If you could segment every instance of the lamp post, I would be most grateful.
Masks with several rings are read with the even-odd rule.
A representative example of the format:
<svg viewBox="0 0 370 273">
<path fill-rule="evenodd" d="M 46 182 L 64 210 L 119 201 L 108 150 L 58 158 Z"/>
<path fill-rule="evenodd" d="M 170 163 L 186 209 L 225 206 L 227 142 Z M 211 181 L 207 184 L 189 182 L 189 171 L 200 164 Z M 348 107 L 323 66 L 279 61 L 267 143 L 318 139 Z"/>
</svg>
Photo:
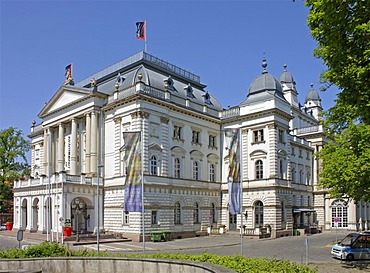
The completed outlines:
<svg viewBox="0 0 370 273">
<path fill-rule="evenodd" d="M 74 215 L 76 220 L 75 220 L 77 228 L 76 233 L 76 242 L 79 242 L 79 214 L 84 211 L 83 210 L 84 204 L 80 201 L 78 197 L 77 198 L 76 197 L 71 205 L 72 209 L 76 210 L 75 211 Z"/>
</svg>

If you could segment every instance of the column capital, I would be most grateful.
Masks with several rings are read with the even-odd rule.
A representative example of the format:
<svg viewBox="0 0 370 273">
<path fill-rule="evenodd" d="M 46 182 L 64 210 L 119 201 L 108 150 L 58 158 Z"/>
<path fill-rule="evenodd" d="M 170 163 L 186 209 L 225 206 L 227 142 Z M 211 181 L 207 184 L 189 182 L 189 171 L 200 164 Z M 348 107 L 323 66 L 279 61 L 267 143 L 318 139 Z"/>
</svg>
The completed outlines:
<svg viewBox="0 0 370 273">
<path fill-rule="evenodd" d="M 170 118 L 166 117 L 161 116 L 160 118 L 160 122 L 163 123 L 168 124 L 169 123 L 169 119 Z"/>
<path fill-rule="evenodd" d="M 131 114 L 132 119 L 142 118 L 146 119 L 150 117 L 148 116 L 151 115 L 147 112 L 142 111 L 138 111 Z"/>
<path fill-rule="evenodd" d="M 114 123 L 116 124 L 121 122 L 122 118 L 120 117 L 116 117 L 114 118 L 113 119 Z"/>
</svg>

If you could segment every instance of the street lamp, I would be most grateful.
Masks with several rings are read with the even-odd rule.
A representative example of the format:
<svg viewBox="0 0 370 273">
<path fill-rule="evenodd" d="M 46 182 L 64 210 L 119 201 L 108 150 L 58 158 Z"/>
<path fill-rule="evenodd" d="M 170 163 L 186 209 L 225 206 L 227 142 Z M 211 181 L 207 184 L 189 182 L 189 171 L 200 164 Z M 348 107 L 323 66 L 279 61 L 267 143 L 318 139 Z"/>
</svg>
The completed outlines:
<svg viewBox="0 0 370 273">
<path fill-rule="evenodd" d="M 72 209 L 76 210 L 75 211 L 74 216 L 75 214 L 76 223 L 77 227 L 76 234 L 77 234 L 76 238 L 76 242 L 79 242 L 79 213 L 80 215 L 83 211 L 83 207 L 84 207 L 83 201 L 82 203 L 78 197 L 76 198 L 75 198 L 73 203 L 71 205 Z"/>
</svg>

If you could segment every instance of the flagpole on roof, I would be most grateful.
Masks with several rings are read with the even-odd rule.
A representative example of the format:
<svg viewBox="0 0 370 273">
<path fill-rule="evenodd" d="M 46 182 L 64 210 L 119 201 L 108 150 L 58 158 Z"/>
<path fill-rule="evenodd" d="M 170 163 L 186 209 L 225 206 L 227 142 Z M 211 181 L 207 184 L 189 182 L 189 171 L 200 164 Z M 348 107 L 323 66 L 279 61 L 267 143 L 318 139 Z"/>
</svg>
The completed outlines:
<svg viewBox="0 0 370 273">
<path fill-rule="evenodd" d="M 146 19 L 144 22 L 144 27 L 145 41 L 144 48 L 144 52 L 147 52 L 147 38 L 146 23 Z"/>
<path fill-rule="evenodd" d="M 243 129 L 239 128 L 239 139 L 238 143 L 239 149 L 239 170 L 240 188 L 240 206 L 241 224 L 241 244 L 240 255 L 243 256 L 243 236 L 244 232 L 243 219 L 243 183 L 242 158 L 242 145 L 241 147 L 242 141 L 242 130 Z"/>
<path fill-rule="evenodd" d="M 142 224 L 143 242 L 143 253 L 145 253 L 145 220 L 144 197 L 144 145 L 143 141 L 144 119 L 142 119 L 141 129 L 141 133 L 140 138 L 141 136 L 141 172 L 142 196 L 142 201 L 141 199 L 142 205 Z"/>
</svg>

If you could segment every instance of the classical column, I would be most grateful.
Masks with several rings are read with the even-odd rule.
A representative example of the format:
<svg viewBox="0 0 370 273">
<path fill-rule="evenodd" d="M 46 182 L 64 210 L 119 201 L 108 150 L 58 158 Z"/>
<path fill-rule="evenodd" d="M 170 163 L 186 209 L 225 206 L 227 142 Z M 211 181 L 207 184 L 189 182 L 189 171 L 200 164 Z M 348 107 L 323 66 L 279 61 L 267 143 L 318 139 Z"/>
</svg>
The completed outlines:
<svg viewBox="0 0 370 273">
<path fill-rule="evenodd" d="M 48 131 L 46 128 L 44 131 L 43 154 L 43 169 L 42 173 L 48 176 L 49 175 L 48 172 Z"/>
<path fill-rule="evenodd" d="M 97 136 L 98 132 L 97 115 L 95 112 L 92 112 L 91 115 L 91 153 L 90 162 L 91 170 L 90 170 L 93 175 L 96 175 L 97 173 Z"/>
<path fill-rule="evenodd" d="M 142 137 L 143 135 L 142 143 L 144 148 L 143 155 L 142 164 L 143 162 L 144 173 L 148 173 L 148 146 L 149 138 L 148 134 L 149 126 L 148 117 L 149 119 L 149 113 L 143 111 L 139 111 L 132 114 L 131 117 L 133 121 L 133 127 L 132 127 L 134 131 L 142 131 Z"/>
<path fill-rule="evenodd" d="M 85 151 L 86 149 L 85 160 L 85 173 L 88 174 L 90 173 L 90 159 L 91 149 L 90 151 L 91 146 L 90 142 L 91 130 L 91 124 L 90 113 L 89 113 L 87 114 L 86 115 L 86 144 Z"/>
<path fill-rule="evenodd" d="M 122 132 L 121 117 L 117 117 L 113 119 L 114 123 L 114 129 L 115 127 L 114 134 L 114 144 L 115 148 L 114 149 L 115 153 L 114 158 L 114 174 L 118 176 L 119 175 L 122 173 L 121 170 L 121 155 L 120 150 L 121 146 Z"/>
<path fill-rule="evenodd" d="M 73 118 L 72 117 L 71 124 L 71 143 L 70 158 L 71 156 L 70 163 L 70 172 L 72 175 L 76 175 L 76 166 L 77 142 L 77 124 L 75 119 Z"/>
<path fill-rule="evenodd" d="M 269 177 L 272 178 L 279 178 L 278 169 L 277 142 L 277 126 L 274 122 L 273 124 L 269 124 L 267 127 L 268 131 L 268 137 L 269 141 L 268 145 L 269 149 Z"/>
<path fill-rule="evenodd" d="M 58 143 L 57 162 L 57 172 L 60 172 L 64 170 L 64 128 L 62 124 L 59 124 L 58 129 Z"/>
<path fill-rule="evenodd" d="M 168 164 L 169 160 L 168 156 L 169 136 L 169 127 L 168 122 L 169 124 L 169 118 L 167 117 L 162 117 L 160 118 L 161 124 L 162 144 L 162 149 L 161 168 L 161 175 L 166 176 L 168 175 Z"/>
</svg>

